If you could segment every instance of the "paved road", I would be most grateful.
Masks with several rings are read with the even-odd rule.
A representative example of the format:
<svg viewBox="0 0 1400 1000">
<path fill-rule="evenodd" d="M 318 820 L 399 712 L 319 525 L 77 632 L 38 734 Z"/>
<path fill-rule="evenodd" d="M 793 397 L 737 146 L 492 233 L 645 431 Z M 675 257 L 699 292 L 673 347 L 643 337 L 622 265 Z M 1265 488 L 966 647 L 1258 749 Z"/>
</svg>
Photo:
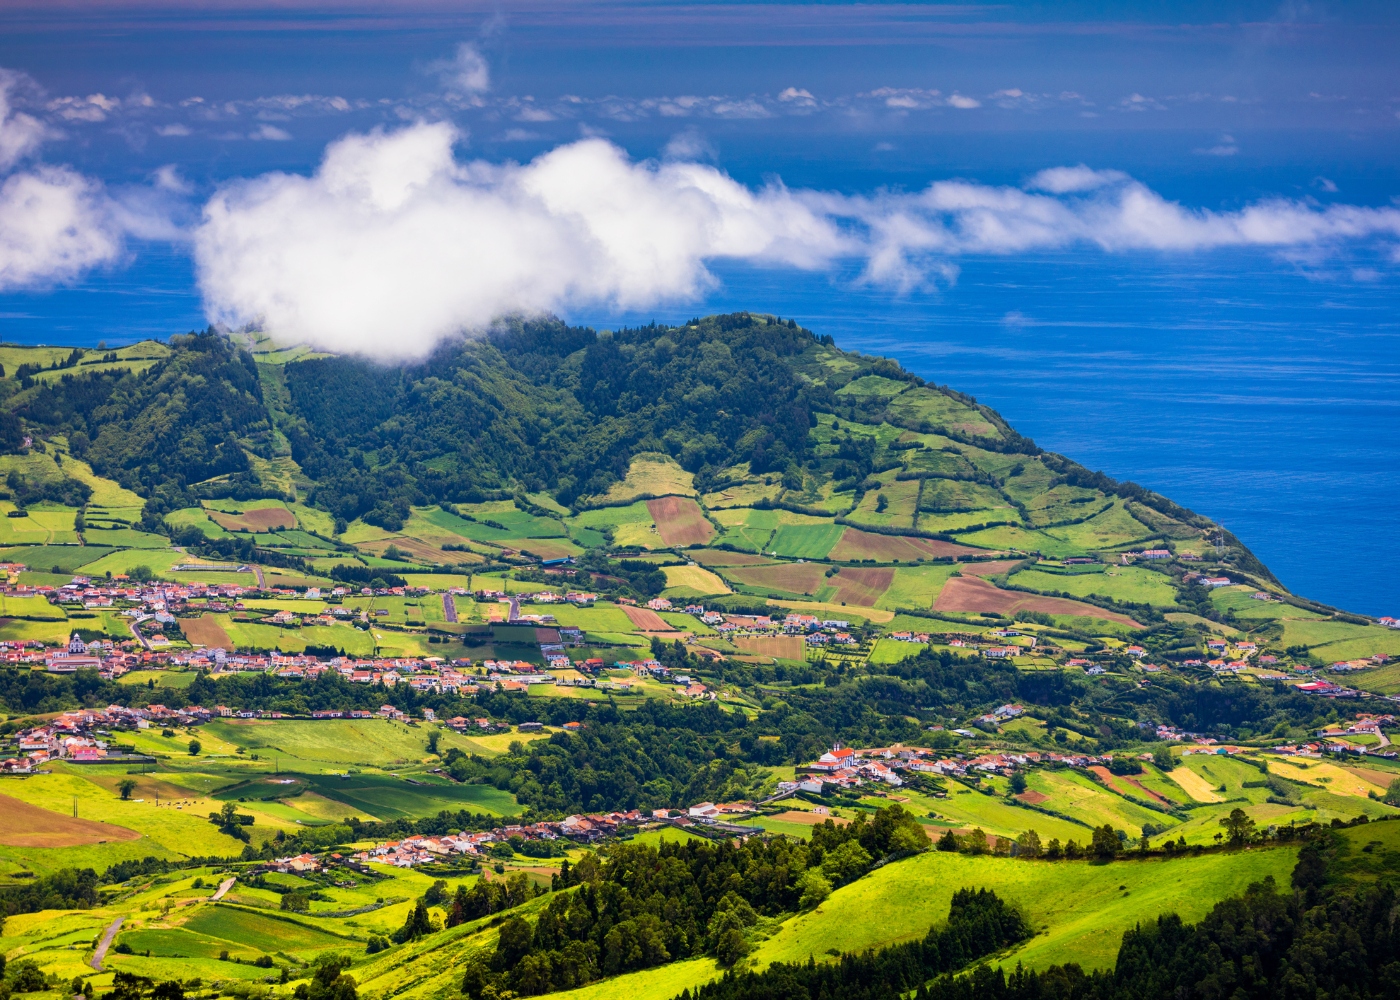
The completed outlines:
<svg viewBox="0 0 1400 1000">
<path fill-rule="evenodd" d="M 222 882 L 211 898 L 211 901 L 217 901 L 223 898 L 228 891 L 236 882 L 236 877 L 229 877 Z"/>
<path fill-rule="evenodd" d="M 256 578 L 259 590 L 265 589 L 265 582 L 263 572 L 261 566 L 254 565 L 252 568 Z"/>
<path fill-rule="evenodd" d="M 103 960 L 108 949 L 123 923 L 125 917 L 119 917 L 109 926 L 99 944 L 89 965 L 99 972 L 103 971 Z"/>
<path fill-rule="evenodd" d="M 511 596 L 509 605 L 508 620 L 510 622 L 518 621 L 520 618 L 520 600 L 518 596 Z"/>
<path fill-rule="evenodd" d="M 449 593 L 444 593 L 442 599 L 444 614 L 446 622 L 455 624 L 458 620 L 454 596 Z"/>
<path fill-rule="evenodd" d="M 148 650 L 151 648 L 148 640 L 140 631 L 137 623 L 133 621 L 129 625 L 129 629 L 134 638 L 141 644 L 143 648 Z"/>
</svg>

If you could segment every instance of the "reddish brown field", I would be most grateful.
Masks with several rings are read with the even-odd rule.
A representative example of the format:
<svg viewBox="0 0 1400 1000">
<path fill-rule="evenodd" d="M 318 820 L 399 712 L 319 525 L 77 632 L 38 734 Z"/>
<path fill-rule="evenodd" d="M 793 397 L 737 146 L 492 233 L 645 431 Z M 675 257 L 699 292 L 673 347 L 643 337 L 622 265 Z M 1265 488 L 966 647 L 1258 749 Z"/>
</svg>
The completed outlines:
<svg viewBox="0 0 1400 1000">
<path fill-rule="evenodd" d="M 212 510 L 208 511 L 209 517 L 225 529 L 231 531 L 266 532 L 275 527 L 294 529 L 297 525 L 294 515 L 284 508 L 264 508 L 245 511 L 240 514 L 230 514 Z"/>
<path fill-rule="evenodd" d="M 939 540 L 910 536 L 897 536 L 866 532 L 848 527 L 830 553 L 829 558 L 839 561 L 854 561 L 863 559 L 913 561 L 927 559 L 953 557 L 977 553 L 981 550 Z"/>
<path fill-rule="evenodd" d="M 1143 626 L 1127 616 L 1077 601 L 1001 590 L 983 579 L 963 576 L 949 579 L 934 604 L 934 610 L 965 612 L 994 612 L 1002 614 L 1011 614 L 1017 611 L 1033 611 L 1042 613 L 1092 617 L 1124 624 L 1137 629 Z"/>
<path fill-rule="evenodd" d="M 622 609 L 633 625 L 643 631 L 677 631 L 674 627 L 663 619 L 655 612 L 647 608 L 633 607 L 623 605 Z"/>
<path fill-rule="evenodd" d="M 73 847 L 111 841 L 126 841 L 139 839 L 140 833 L 118 826 L 69 816 L 43 809 L 10 796 L 0 795 L 0 845 L 12 847 L 46 848 Z"/>
<path fill-rule="evenodd" d="M 1171 805 L 1168 799 L 1156 792 L 1146 787 L 1138 780 L 1131 776 L 1114 775 L 1109 769 L 1103 766 L 1096 765 L 1089 768 L 1100 780 L 1109 789 L 1120 794 L 1132 794 L 1122 786 L 1127 785 L 1143 794 L 1150 799 L 1165 805 Z"/>
<path fill-rule="evenodd" d="M 669 546 L 685 546 L 708 543 L 715 533 L 714 527 L 706 518 L 696 502 L 688 497 L 669 496 L 647 502 L 647 507 L 665 544 Z"/>
<path fill-rule="evenodd" d="M 998 560 L 994 561 L 960 563 L 958 568 L 960 573 L 965 576 L 989 577 L 1003 574 L 1021 562 L 1020 560 Z"/>
<path fill-rule="evenodd" d="M 843 603 L 868 607 L 873 607 L 879 598 L 888 588 L 893 580 L 894 568 L 858 567 L 845 567 L 828 581 L 838 588 L 830 600 L 834 603 Z"/>
<path fill-rule="evenodd" d="M 726 575 L 740 583 L 798 594 L 813 594 L 826 583 L 825 566 L 813 562 L 750 567 L 727 571 Z"/>
<path fill-rule="evenodd" d="M 751 637 L 737 637 L 732 640 L 734 646 L 744 653 L 752 655 L 794 660 L 803 660 L 804 641 L 798 636 L 762 637 Z"/>
<path fill-rule="evenodd" d="M 1015 796 L 1019 800 L 1030 805 L 1038 805 L 1049 800 L 1050 796 L 1046 794 L 1029 788 L 1028 790 Z"/>
<path fill-rule="evenodd" d="M 774 560 L 753 553 L 735 552 L 717 549 L 691 552 L 686 554 L 700 565 L 708 567 L 732 567 L 774 565 Z"/>
<path fill-rule="evenodd" d="M 191 644 L 211 648 L 216 647 L 231 651 L 235 648 L 231 639 L 223 629 L 215 616 L 207 613 L 196 619 L 182 619 L 180 623 L 182 632 Z"/>
</svg>

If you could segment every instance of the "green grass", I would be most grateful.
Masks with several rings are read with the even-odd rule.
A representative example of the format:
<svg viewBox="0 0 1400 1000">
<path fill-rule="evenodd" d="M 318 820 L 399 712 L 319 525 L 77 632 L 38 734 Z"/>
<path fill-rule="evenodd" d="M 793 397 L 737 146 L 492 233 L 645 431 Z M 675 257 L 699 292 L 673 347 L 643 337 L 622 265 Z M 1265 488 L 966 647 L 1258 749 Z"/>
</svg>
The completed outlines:
<svg viewBox="0 0 1400 1000">
<path fill-rule="evenodd" d="M 155 573 L 162 574 L 168 573 L 172 565 L 192 560 L 186 553 L 169 550 L 152 550 L 130 549 L 114 551 L 92 562 L 79 567 L 79 573 L 90 576 L 101 576 L 108 572 L 115 574 L 126 574 L 136 566 L 145 565 Z"/>
<path fill-rule="evenodd" d="M 85 539 L 99 545 L 145 549 L 167 549 L 170 545 L 170 539 L 165 536 L 127 528 L 99 529 L 89 526 L 85 531 Z"/>
<path fill-rule="evenodd" d="M 50 603 L 46 598 L 37 596 L 22 596 L 0 595 L 0 617 L 19 617 L 50 620 L 64 620 L 67 616 L 63 609 Z"/>
<path fill-rule="evenodd" d="M 426 748 L 426 730 L 380 719 L 364 720 L 335 719 L 331 720 L 259 720 L 211 722 L 206 728 L 220 738 L 255 751 L 276 752 L 290 759 L 324 765 L 350 765 L 374 767 L 400 766 L 419 762 L 429 754 Z M 456 735 L 445 730 L 442 737 L 445 745 L 451 744 Z"/>
<path fill-rule="evenodd" d="M 1063 842 L 1073 838 L 1083 843 L 1087 841 L 1090 831 L 1084 827 L 1009 802 L 1001 795 L 985 795 L 956 782 L 949 782 L 947 786 L 948 795 L 944 798 L 936 798 L 910 793 L 911 801 L 927 814 L 936 812 L 940 826 L 950 825 L 962 829 L 980 828 L 991 835 L 1014 836 L 1034 828 L 1046 843 L 1054 836 Z"/>
<path fill-rule="evenodd" d="M 269 953 L 283 951 L 303 953 L 347 946 L 351 943 L 309 925 L 287 919 L 278 919 L 229 906 L 215 905 L 198 908 L 184 925 L 187 931 Z"/>
<path fill-rule="evenodd" d="M 897 663 L 917 655 L 927 647 L 923 644 L 889 639 L 878 639 L 875 644 L 867 661 L 872 664 L 881 665 Z"/>
<path fill-rule="evenodd" d="M 46 572 L 57 564 L 61 573 L 72 574 L 80 567 L 114 551 L 97 544 L 87 546 L 69 545 L 46 546 L 42 545 L 26 546 L 0 550 L 0 560 L 21 563 L 34 569 Z"/>
<path fill-rule="evenodd" d="M 1239 894 L 1250 884 L 1270 875 L 1285 888 L 1297 854 L 1292 848 L 1277 848 L 1167 860 L 1097 864 L 1086 862 L 1031 862 L 931 852 L 887 866 L 837 891 L 816 910 L 788 921 L 775 935 L 757 947 L 751 958 L 760 966 L 776 961 L 805 961 L 809 956 L 824 957 L 829 950 L 858 951 L 914 939 L 946 921 L 952 894 L 962 887 L 987 888 L 1024 910 L 1041 933 L 999 961 L 1008 969 L 1019 962 L 1033 969 L 1073 961 L 1088 969 L 1113 967 L 1123 932 L 1162 913 L 1176 912 L 1187 922 L 1201 919 L 1217 901 Z"/>
<path fill-rule="evenodd" d="M 713 958 L 696 958 L 599 981 L 578 989 L 548 994 L 554 1000 L 616 1000 L 624 997 L 628 1000 L 671 1000 L 683 991 L 719 978 L 721 971 Z"/>
<path fill-rule="evenodd" d="M 784 524 L 778 528 L 770 548 L 782 556 L 793 558 L 812 559 L 825 558 L 838 541 L 845 530 L 845 526 L 832 523 L 813 523 L 809 524 Z"/>
<path fill-rule="evenodd" d="M 410 785 L 400 779 L 387 776 L 360 774 L 341 779 L 333 776 L 315 776 L 307 779 L 318 793 L 384 820 L 432 816 L 443 810 L 454 812 L 462 809 L 502 816 L 514 816 L 522 811 L 511 794 L 488 785 L 468 785 L 440 784 Z"/>
<path fill-rule="evenodd" d="M 1158 827 L 1170 825 L 1174 822 L 1170 816 L 1135 804 L 1107 789 L 1087 774 L 1070 770 L 1038 770 L 1028 776 L 1028 788 L 1050 796 L 1049 800 L 1040 804 L 1042 808 L 1050 809 L 1071 817 L 1089 826 L 1101 826 L 1106 823 L 1123 830 L 1134 838 L 1140 836 L 1143 823 L 1150 823 Z M 1086 843 L 1089 831 L 1081 828 L 1075 838 L 1082 844 Z M 1148 800 L 1148 796 L 1139 792 L 1141 799 Z"/>
<path fill-rule="evenodd" d="M 1145 568 L 1133 566 L 1110 566 L 1106 571 L 1095 573 L 1053 573 L 1032 569 L 1015 574 L 1009 581 L 1012 585 L 1047 592 L 1063 592 L 1079 598 L 1094 595 L 1127 602 L 1146 603 L 1161 607 L 1175 606 L 1176 592 L 1167 576 Z"/>
<path fill-rule="evenodd" d="M 926 566 L 896 568 L 891 584 L 876 602 L 876 607 L 891 610 L 902 608 L 912 608 L 925 609 L 931 606 L 956 568 L 950 565 L 928 565 Z"/>
</svg>

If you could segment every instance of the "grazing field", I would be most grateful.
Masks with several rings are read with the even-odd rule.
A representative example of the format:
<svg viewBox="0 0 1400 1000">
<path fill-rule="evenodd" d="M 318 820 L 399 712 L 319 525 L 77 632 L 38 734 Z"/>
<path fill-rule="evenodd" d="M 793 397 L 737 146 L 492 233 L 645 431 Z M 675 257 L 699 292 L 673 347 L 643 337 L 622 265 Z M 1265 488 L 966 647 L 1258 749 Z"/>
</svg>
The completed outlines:
<svg viewBox="0 0 1400 1000">
<path fill-rule="evenodd" d="M 681 547 L 706 544 L 715 535 L 715 528 L 706 518 L 697 503 L 689 497 L 668 496 L 660 499 L 648 501 L 646 506 L 665 545 Z"/>
<path fill-rule="evenodd" d="M 908 529 L 915 527 L 920 481 L 916 480 L 890 481 L 879 489 L 866 492 L 857 506 L 847 517 L 853 522 L 885 527 Z"/>
<path fill-rule="evenodd" d="M 860 567 L 847 567 L 828 579 L 835 589 L 829 598 L 833 601 L 871 607 L 875 606 L 894 579 L 895 570 L 890 568 Z"/>
<path fill-rule="evenodd" d="M 991 560 L 960 563 L 957 568 L 961 575 L 985 578 L 998 576 L 1009 572 L 1021 564 L 1023 560 Z"/>
<path fill-rule="evenodd" d="M 1035 590 L 1067 593 L 1077 596 L 1095 595 L 1125 602 L 1145 603 L 1161 607 L 1176 606 L 1176 591 L 1165 574 L 1135 566 L 1111 566 L 1102 572 L 1088 573 L 1052 573 L 1034 569 L 1029 569 L 1015 574 L 1010 581 L 1016 585 Z"/>
<path fill-rule="evenodd" d="M 296 920 L 275 918 L 227 905 L 216 904 L 200 908 L 183 924 L 186 930 L 270 953 L 283 952 L 305 953 L 346 946 L 350 941 Z"/>
<path fill-rule="evenodd" d="M 925 644 L 891 639 L 878 639 L 875 643 L 868 658 L 869 663 L 878 665 L 893 664 L 915 656 L 927 648 Z"/>
<path fill-rule="evenodd" d="M 320 796 L 350 805 L 354 810 L 386 820 L 403 818 L 432 816 L 443 810 L 455 812 L 462 809 L 500 816 L 515 816 L 522 811 L 511 794 L 488 785 L 439 783 L 411 785 L 402 779 L 387 775 L 358 774 L 346 776 L 324 775 L 308 776 L 307 780 Z"/>
<path fill-rule="evenodd" d="M 647 496 L 652 497 L 674 495 L 694 497 L 696 493 L 693 474 L 686 471 L 670 456 L 659 453 L 646 453 L 633 456 L 625 480 L 613 484 L 605 494 L 580 501 L 595 506 L 611 505 Z"/>
<path fill-rule="evenodd" d="M 896 568 L 891 583 L 878 600 L 878 606 L 891 609 L 906 608 L 925 610 L 931 608 L 955 569 L 953 565 L 941 564 L 925 566 Z"/>
<path fill-rule="evenodd" d="M 775 561 L 763 556 L 745 552 L 733 552 L 725 550 L 688 551 L 687 555 L 695 561 L 705 566 L 723 568 L 762 565 L 774 565 Z"/>
<path fill-rule="evenodd" d="M 730 589 L 719 576 L 709 570 L 699 566 L 668 566 L 661 568 L 666 578 L 667 587 L 664 593 L 668 597 L 699 597 L 732 593 Z"/>
<path fill-rule="evenodd" d="M 1010 615 L 1018 611 L 1032 611 L 1052 614 L 1090 617 L 1119 623 L 1134 628 L 1141 628 L 1137 622 L 1125 615 L 1067 599 L 1037 596 L 1000 589 L 980 578 L 958 577 L 948 580 L 934 604 L 936 610 L 959 612 L 994 612 Z"/>
<path fill-rule="evenodd" d="M 791 558 L 812 559 L 824 559 L 846 530 L 843 526 L 832 523 L 805 523 L 801 524 L 783 524 L 779 526 L 768 548 L 777 555 Z"/>
<path fill-rule="evenodd" d="M 1040 934 L 998 960 L 1007 969 L 1019 963 L 1034 969 L 1074 961 L 1087 969 L 1112 968 L 1125 930 L 1173 911 L 1190 923 L 1203 917 L 1217 901 L 1242 893 L 1248 885 L 1271 875 L 1279 885 L 1286 886 L 1297 855 L 1293 848 L 1275 848 L 1174 859 L 1104 865 L 1087 862 L 1032 862 L 932 852 L 890 864 L 839 890 L 813 911 L 792 918 L 752 953 L 756 966 L 825 957 L 831 952 L 861 951 L 922 937 L 933 926 L 945 923 L 952 894 L 960 888 L 987 888 L 1025 911 Z"/>
<path fill-rule="evenodd" d="M 792 594 L 814 594 L 826 584 L 825 567 L 815 563 L 794 563 L 768 566 L 746 567 L 726 570 L 726 575 L 729 579 L 754 588 Z"/>
<path fill-rule="evenodd" d="M 768 637 L 742 636 L 732 640 L 734 646 L 743 653 L 749 655 L 795 660 L 803 660 L 804 642 L 800 636 L 788 636 Z"/>
<path fill-rule="evenodd" d="M 275 751 L 300 761 L 333 765 L 391 766 L 419 761 L 428 756 L 425 731 L 412 729 L 403 724 L 379 719 L 360 720 L 333 719 L 329 720 L 224 720 L 209 723 L 205 728 L 217 737 L 234 745 L 265 752 Z M 451 745 L 457 734 L 443 731 L 443 744 Z"/>
<path fill-rule="evenodd" d="M 0 795 L 0 846 L 42 848 L 73 847 L 116 840 L 138 840 L 140 833 L 122 827 L 54 812 L 6 795 Z"/>
</svg>

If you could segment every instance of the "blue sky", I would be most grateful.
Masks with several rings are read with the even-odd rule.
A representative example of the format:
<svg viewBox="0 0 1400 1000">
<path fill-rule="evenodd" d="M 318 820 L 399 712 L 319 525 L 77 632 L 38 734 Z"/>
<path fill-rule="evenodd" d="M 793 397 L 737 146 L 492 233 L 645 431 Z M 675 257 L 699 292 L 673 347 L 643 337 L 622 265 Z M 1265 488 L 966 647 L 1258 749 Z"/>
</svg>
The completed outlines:
<svg viewBox="0 0 1400 1000">
<path fill-rule="evenodd" d="M 1300 590 L 1383 613 L 1400 612 L 1400 586 L 1376 572 L 1316 572 L 1319 554 L 1354 547 L 1400 555 L 1388 516 L 1400 478 L 1396 303 L 1400 262 L 1400 10 L 1392 3 L 1046 3 L 1042 4 L 518 3 L 79 2 L 10 0 L 0 12 L 0 338 L 33 342 L 113 343 L 219 321 L 258 321 L 288 337 L 393 358 L 508 309 L 545 309 L 599 325 L 745 307 L 791 314 L 851 345 L 893 353 L 924 375 L 979 394 L 1040 441 L 1225 518 Z"/>
</svg>

